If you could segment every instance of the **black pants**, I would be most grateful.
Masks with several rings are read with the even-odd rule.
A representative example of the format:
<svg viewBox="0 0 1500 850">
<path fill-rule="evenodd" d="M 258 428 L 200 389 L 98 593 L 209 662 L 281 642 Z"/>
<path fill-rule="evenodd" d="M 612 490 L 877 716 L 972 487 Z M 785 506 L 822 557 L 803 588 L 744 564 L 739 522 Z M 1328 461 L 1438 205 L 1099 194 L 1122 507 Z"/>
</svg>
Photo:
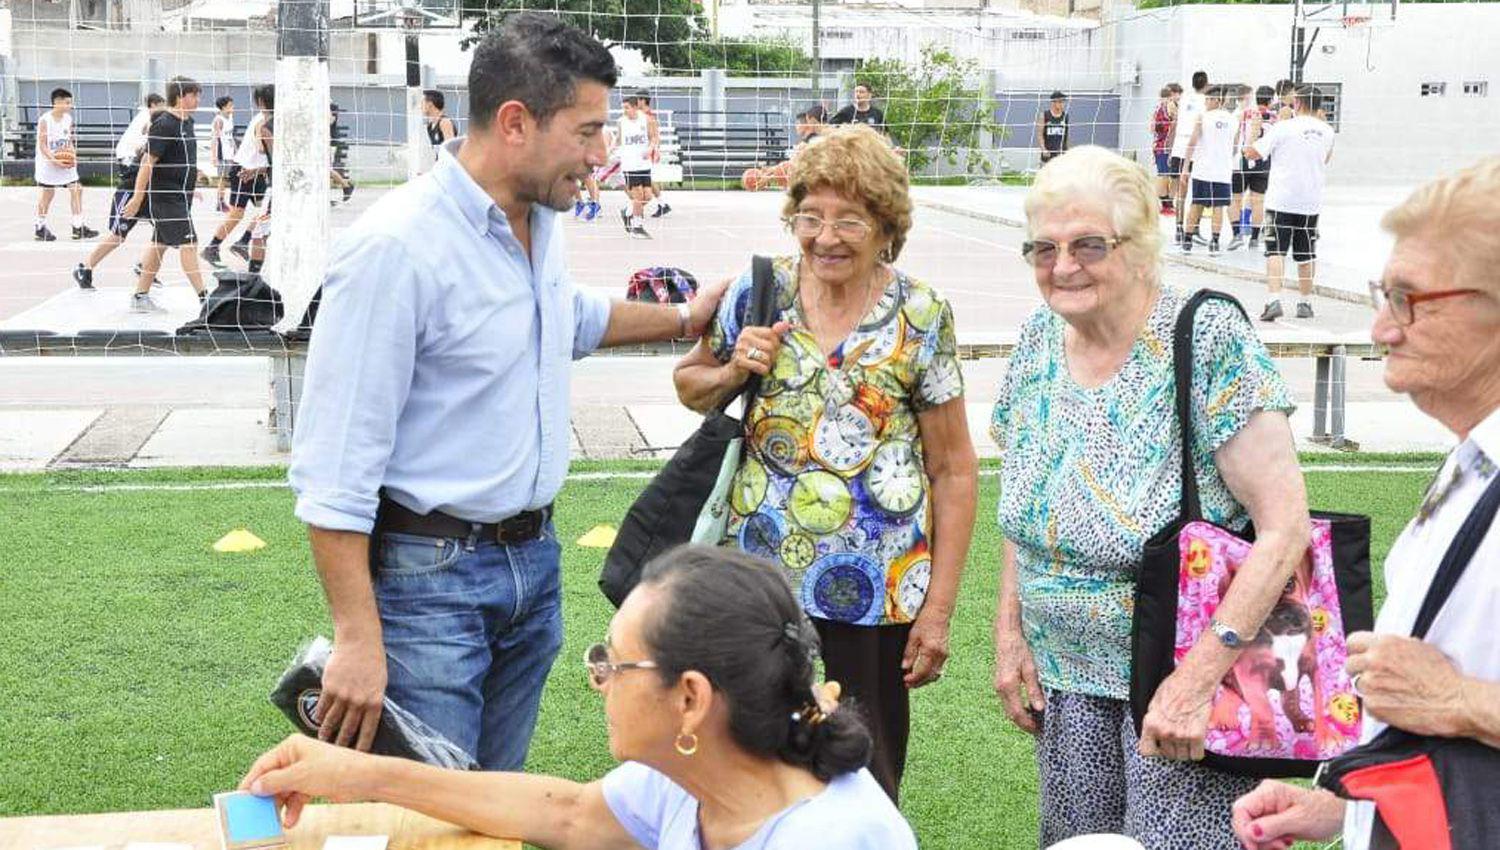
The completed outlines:
<svg viewBox="0 0 1500 850">
<path fill-rule="evenodd" d="M 841 700 L 854 700 L 865 719 L 874 742 L 869 770 L 894 802 L 898 802 L 900 783 L 905 766 L 909 734 L 909 692 L 904 684 L 901 663 L 911 628 L 910 624 L 872 627 L 853 625 L 813 618 L 812 622 L 820 637 L 826 680 L 839 682 L 842 689 Z"/>
</svg>

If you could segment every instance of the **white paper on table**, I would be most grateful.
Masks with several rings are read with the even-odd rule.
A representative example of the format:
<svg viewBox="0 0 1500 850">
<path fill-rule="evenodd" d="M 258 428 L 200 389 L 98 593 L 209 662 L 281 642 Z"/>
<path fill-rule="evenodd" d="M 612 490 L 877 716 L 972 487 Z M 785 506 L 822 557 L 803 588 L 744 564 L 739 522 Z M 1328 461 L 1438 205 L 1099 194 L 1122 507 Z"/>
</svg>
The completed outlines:
<svg viewBox="0 0 1500 850">
<path fill-rule="evenodd" d="M 340 836 L 328 836 L 323 846 L 323 850 L 386 850 L 389 836 L 383 835 Z"/>
</svg>

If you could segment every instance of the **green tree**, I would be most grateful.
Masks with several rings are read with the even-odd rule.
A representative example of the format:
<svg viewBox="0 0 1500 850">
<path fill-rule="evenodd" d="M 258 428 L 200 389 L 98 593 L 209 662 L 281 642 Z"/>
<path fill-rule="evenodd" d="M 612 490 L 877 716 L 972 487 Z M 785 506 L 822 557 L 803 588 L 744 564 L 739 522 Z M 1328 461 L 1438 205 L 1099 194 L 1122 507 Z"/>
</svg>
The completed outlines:
<svg viewBox="0 0 1500 850">
<path fill-rule="evenodd" d="M 569 23 L 602 40 L 640 49 L 644 56 L 665 72 L 693 68 L 690 45 L 706 31 L 699 3 L 694 0 L 464 0 L 462 17 L 475 20 L 476 36 L 498 27 L 510 13 L 527 10 L 555 13 Z"/>
<path fill-rule="evenodd" d="M 979 88 L 980 69 L 976 61 L 957 57 L 947 50 L 927 45 L 914 65 L 894 60 L 873 59 L 862 62 L 856 75 L 860 81 L 868 82 L 883 99 L 886 124 L 894 143 L 908 152 L 908 163 L 913 173 L 919 173 L 936 161 L 955 164 L 981 147 L 981 133 L 989 133 L 996 146 L 1009 132 L 993 118 L 998 103 Z M 989 160 L 981 156 L 968 159 L 968 166 L 989 173 L 993 170 Z"/>
</svg>

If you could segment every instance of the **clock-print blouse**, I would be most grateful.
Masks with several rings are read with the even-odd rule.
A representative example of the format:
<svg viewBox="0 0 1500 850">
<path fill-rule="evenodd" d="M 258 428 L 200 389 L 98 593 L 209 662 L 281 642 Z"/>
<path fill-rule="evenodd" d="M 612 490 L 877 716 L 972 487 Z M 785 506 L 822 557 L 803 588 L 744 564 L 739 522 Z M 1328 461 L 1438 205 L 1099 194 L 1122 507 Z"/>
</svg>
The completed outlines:
<svg viewBox="0 0 1500 850">
<path fill-rule="evenodd" d="M 745 457 L 732 481 L 726 543 L 777 563 L 786 571 L 809 616 L 863 626 L 910 623 L 924 602 L 931 566 L 931 511 L 917 414 L 963 396 L 951 307 L 931 287 L 898 271 L 849 337 L 825 359 L 805 320 L 796 285 L 797 257 L 781 257 L 774 260 L 778 317 L 793 324 L 748 415 Z M 750 308 L 752 281 L 747 269 L 729 288 L 710 328 L 709 345 L 721 363 L 729 360 Z"/>
</svg>

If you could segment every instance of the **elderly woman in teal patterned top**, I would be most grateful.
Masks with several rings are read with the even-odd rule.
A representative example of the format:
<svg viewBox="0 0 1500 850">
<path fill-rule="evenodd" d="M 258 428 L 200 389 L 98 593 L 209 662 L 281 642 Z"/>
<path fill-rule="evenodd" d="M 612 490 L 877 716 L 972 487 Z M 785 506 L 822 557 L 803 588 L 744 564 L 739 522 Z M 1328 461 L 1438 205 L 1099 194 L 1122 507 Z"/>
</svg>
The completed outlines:
<svg viewBox="0 0 1500 850">
<path fill-rule="evenodd" d="M 1043 845 L 1090 832 L 1126 833 L 1152 848 L 1234 848 L 1228 806 L 1254 783 L 1195 764 L 1202 756 L 1213 694 L 1237 654 L 1209 630 L 1156 693 L 1138 736 L 1129 712 L 1130 640 L 1134 584 L 1145 541 L 1178 515 L 1181 486 L 1179 432 L 1173 409 L 1172 335 L 1185 294 L 1161 283 L 1156 202 L 1148 175 L 1141 167 L 1097 146 L 1068 151 L 1040 173 L 1025 202 L 1028 240 L 1023 249 L 1046 304 L 1025 321 L 994 411 L 992 433 L 1004 453 L 999 523 L 1005 539 L 996 628 L 996 688 L 1012 721 L 1038 737 Z M 1218 611 L 1218 620 L 1243 635 L 1256 634 L 1309 543 L 1309 516 L 1287 417 L 1293 407 L 1284 383 L 1247 319 L 1230 305 L 1215 300 L 1199 308 L 1193 341 L 1192 411 L 1197 433 L 1192 452 L 1206 518 L 1233 529 L 1254 521 L 1257 543 Z"/>
<path fill-rule="evenodd" d="M 894 267 L 912 222 L 906 169 L 880 135 L 863 126 L 833 130 L 797 157 L 782 214 L 801 252 L 774 260 L 778 312 L 770 327 L 746 326 L 752 283 L 749 271 L 731 285 L 704 341 L 681 361 L 674 376 L 680 399 L 691 409 L 706 410 L 743 385 L 752 371 L 767 376 L 747 415 L 748 449 L 732 483 L 727 543 L 776 563 L 786 571 L 820 635 L 825 670 L 866 713 L 875 741 L 870 770 L 894 799 L 897 795 L 907 749 L 910 690 L 939 679 L 948 656 L 949 624 L 970 539 L 977 497 L 976 459 L 967 427 L 951 308 L 935 289 Z"/>
</svg>

